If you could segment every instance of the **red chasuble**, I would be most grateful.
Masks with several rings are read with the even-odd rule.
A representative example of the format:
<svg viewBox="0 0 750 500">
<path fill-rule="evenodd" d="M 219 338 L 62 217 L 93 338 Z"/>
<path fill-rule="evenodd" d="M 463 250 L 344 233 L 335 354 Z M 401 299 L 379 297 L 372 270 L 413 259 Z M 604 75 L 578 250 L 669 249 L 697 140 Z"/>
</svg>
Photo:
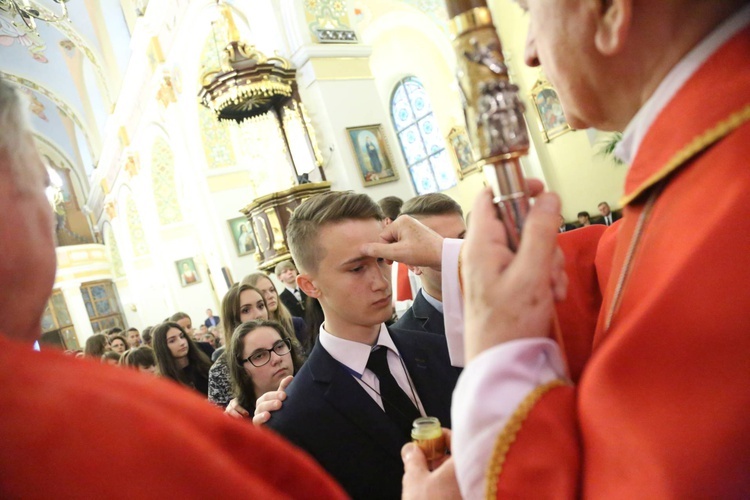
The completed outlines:
<svg viewBox="0 0 750 500">
<path fill-rule="evenodd" d="M 570 366 L 581 373 L 577 385 L 537 391 L 516 413 L 498 438 L 498 445 L 488 475 L 488 496 L 551 498 L 750 498 L 750 31 L 748 27 L 730 40 L 693 75 L 653 123 L 626 178 L 624 216 L 610 244 L 605 242 L 609 229 L 598 245 L 605 255 L 595 257 L 597 279 L 607 279 L 590 355 L 587 359 L 585 328 L 560 314 Z M 585 310 L 596 303 L 591 275 L 572 280 L 571 299 Z"/>
<path fill-rule="evenodd" d="M 270 431 L 254 427 L 248 420 L 240 421 L 227 416 L 192 391 L 170 381 L 122 367 L 113 367 L 52 352 L 34 352 L 29 345 L 15 343 L 0 335 L 0 498 L 97 498 L 158 499 L 211 498 L 234 499 L 307 498 L 346 498 L 345 493 L 313 459 Z"/>
</svg>

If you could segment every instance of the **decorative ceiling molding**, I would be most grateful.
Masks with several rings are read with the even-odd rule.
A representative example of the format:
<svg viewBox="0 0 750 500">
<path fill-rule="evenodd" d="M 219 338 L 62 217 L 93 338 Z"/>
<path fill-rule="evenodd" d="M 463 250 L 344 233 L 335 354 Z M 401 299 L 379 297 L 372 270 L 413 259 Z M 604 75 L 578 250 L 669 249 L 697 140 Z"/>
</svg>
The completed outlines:
<svg viewBox="0 0 750 500">
<path fill-rule="evenodd" d="M 94 151 L 98 151 L 98 149 L 92 148 L 92 143 L 88 129 L 73 108 L 55 93 L 51 91 L 41 84 L 19 76 L 2 71 L 0 71 L 0 78 L 17 84 L 23 86 L 40 93 L 48 98 L 69 118 L 76 124 L 84 135 L 91 155 L 93 160 Z"/>
<path fill-rule="evenodd" d="M 107 105 L 111 107 L 114 102 L 114 97 L 103 69 L 101 62 L 103 59 L 100 53 L 91 47 L 91 46 L 86 40 L 74 27 L 70 21 L 63 21 L 56 23 L 49 23 L 49 26 L 58 30 L 70 40 L 85 56 L 93 65 L 97 76 L 104 91 L 104 97 L 107 101 Z M 45 14 L 52 15 L 55 13 L 38 2 L 32 2 L 35 8 Z M 87 18 L 85 21 L 90 22 Z"/>
<path fill-rule="evenodd" d="M 64 163 L 60 166 L 72 172 L 76 177 L 82 192 L 88 191 L 89 187 L 89 182 L 86 177 L 85 172 L 81 172 L 82 168 L 72 161 L 68 154 L 63 151 L 53 142 L 43 135 L 36 133 L 32 133 L 33 137 L 39 142 L 42 143 L 51 150 L 55 152 Z"/>
<path fill-rule="evenodd" d="M 47 147 L 54 151 L 65 163 L 65 165 L 61 165 L 72 171 L 78 176 L 80 177 L 77 171 L 76 167 L 76 163 L 72 161 L 68 154 L 63 151 L 52 141 L 45 136 L 35 132 L 31 135 L 38 141 L 42 143 Z"/>
</svg>

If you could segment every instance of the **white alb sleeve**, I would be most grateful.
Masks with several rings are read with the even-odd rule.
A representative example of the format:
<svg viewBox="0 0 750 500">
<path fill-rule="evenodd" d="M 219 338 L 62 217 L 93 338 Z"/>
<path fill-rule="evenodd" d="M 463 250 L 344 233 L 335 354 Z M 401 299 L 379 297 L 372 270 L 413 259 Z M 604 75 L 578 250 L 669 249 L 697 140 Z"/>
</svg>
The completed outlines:
<svg viewBox="0 0 750 500">
<path fill-rule="evenodd" d="M 443 243 L 442 256 L 442 288 L 445 330 L 451 364 L 456 367 L 464 367 L 464 338 L 463 334 L 464 328 L 463 302 L 458 275 L 458 265 L 459 255 L 463 240 L 446 238 Z"/>
</svg>

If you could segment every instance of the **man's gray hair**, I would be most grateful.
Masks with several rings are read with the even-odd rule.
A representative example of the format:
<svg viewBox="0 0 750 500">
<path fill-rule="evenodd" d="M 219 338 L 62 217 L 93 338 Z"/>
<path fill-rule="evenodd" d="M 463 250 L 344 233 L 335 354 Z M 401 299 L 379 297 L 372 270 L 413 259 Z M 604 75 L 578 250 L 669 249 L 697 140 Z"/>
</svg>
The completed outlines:
<svg viewBox="0 0 750 500">
<path fill-rule="evenodd" d="M 21 98 L 14 88 L 7 82 L 0 79 L 0 158 L 5 156 L 7 161 L 0 161 L 0 176 L 4 177 L 9 174 L 13 176 L 16 183 L 22 180 L 24 161 L 24 153 L 31 144 L 26 144 L 26 135 L 29 129 L 26 113 L 23 111 Z"/>
</svg>

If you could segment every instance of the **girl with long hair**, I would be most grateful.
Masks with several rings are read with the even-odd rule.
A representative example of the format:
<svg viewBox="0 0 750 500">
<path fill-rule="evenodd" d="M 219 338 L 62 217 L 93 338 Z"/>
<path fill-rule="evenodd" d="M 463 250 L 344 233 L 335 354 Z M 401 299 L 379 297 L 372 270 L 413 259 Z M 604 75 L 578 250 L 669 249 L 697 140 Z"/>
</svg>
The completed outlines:
<svg viewBox="0 0 750 500">
<path fill-rule="evenodd" d="M 265 299 L 259 290 L 248 284 L 241 285 L 235 284 L 229 290 L 222 301 L 222 320 L 220 324 L 224 331 L 225 343 L 226 346 L 235 328 L 244 322 L 258 319 L 263 320 L 268 320 L 269 316 Z M 223 408 L 227 406 L 232 397 L 228 363 L 224 348 L 219 348 L 220 353 L 209 372 L 209 382 L 208 397 L 209 401 Z"/>
<path fill-rule="evenodd" d="M 85 356 L 95 358 L 99 361 L 102 356 L 109 348 L 109 341 L 106 334 L 100 333 L 90 337 L 86 340 L 84 352 Z"/>
<path fill-rule="evenodd" d="M 208 373 L 211 365 L 208 357 L 201 351 L 178 323 L 172 322 L 166 322 L 154 327 L 152 332 L 154 352 L 156 356 L 158 369 L 161 375 L 174 380 L 182 384 L 190 387 L 207 396 L 208 392 Z"/>
<path fill-rule="evenodd" d="M 305 323 L 303 319 L 291 315 L 286 307 L 279 298 L 277 290 L 275 286 L 269 277 L 263 273 L 257 272 L 247 276 L 242 280 L 241 284 L 249 284 L 261 291 L 268 305 L 269 315 L 269 320 L 276 321 L 285 329 L 297 339 L 301 347 L 304 351 L 308 351 L 309 346 L 306 331 Z"/>
<path fill-rule="evenodd" d="M 243 323 L 236 328 L 228 344 L 227 356 L 233 392 L 239 403 L 245 409 L 255 408 L 255 401 L 263 394 L 277 389 L 281 380 L 290 375 L 294 375 L 302 365 L 302 359 L 282 326 L 274 321 L 257 320 Z"/>
</svg>

